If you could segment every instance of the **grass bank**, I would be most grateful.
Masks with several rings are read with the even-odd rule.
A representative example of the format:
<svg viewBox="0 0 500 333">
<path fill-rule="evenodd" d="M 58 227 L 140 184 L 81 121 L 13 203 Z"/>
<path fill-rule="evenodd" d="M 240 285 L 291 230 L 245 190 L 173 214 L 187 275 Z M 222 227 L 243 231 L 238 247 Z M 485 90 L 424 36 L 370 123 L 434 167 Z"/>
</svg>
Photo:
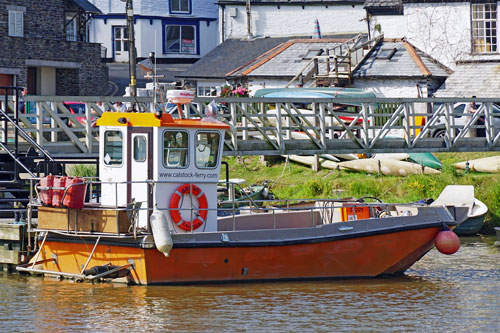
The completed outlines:
<svg viewBox="0 0 500 333">
<path fill-rule="evenodd" d="M 312 171 L 310 167 L 291 162 L 287 164 L 284 160 L 278 160 L 268 166 L 264 166 L 257 156 L 235 157 L 224 158 L 229 164 L 230 178 L 245 178 L 249 184 L 260 183 L 269 179 L 272 191 L 280 198 L 293 199 L 326 198 L 355 197 L 371 196 L 377 197 L 386 202 L 409 202 L 416 201 L 426 198 L 436 198 L 445 187 L 450 184 L 463 185 L 473 185 L 475 189 L 475 197 L 484 202 L 490 208 L 485 220 L 489 226 L 500 226 L 500 174 L 493 174 L 466 172 L 456 169 L 451 165 L 457 162 L 495 155 L 495 153 L 438 153 L 434 155 L 443 163 L 442 173 L 437 175 L 413 175 L 406 177 L 380 176 L 344 170 L 334 171 L 325 169 L 318 172 Z"/>
</svg>

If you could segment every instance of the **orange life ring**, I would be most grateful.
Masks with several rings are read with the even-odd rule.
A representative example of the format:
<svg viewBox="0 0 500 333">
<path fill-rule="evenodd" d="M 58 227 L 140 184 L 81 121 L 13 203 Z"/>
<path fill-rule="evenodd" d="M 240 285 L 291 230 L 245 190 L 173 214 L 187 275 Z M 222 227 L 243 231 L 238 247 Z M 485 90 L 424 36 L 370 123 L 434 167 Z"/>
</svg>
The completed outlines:
<svg viewBox="0 0 500 333">
<path fill-rule="evenodd" d="M 195 230 L 202 226 L 206 221 L 208 213 L 208 204 L 207 199 L 205 195 L 201 189 L 197 186 L 193 184 L 186 184 L 179 186 L 173 194 L 170 201 L 170 215 L 174 223 L 182 229 L 188 231 Z M 189 195 L 191 194 L 196 197 L 199 203 L 199 207 L 198 211 L 197 216 L 193 221 L 187 221 L 183 219 L 180 213 L 180 209 L 179 204 L 184 195 Z"/>
</svg>

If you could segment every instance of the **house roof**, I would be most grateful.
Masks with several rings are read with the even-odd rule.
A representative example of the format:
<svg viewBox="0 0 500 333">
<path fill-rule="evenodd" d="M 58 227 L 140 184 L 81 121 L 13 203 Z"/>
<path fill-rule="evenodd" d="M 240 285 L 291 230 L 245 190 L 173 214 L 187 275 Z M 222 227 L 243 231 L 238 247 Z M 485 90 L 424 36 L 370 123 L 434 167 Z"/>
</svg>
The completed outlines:
<svg viewBox="0 0 500 333">
<path fill-rule="evenodd" d="M 312 56 L 323 54 L 322 50 L 328 49 L 332 50 L 337 46 L 347 41 L 348 38 L 325 38 L 321 39 L 292 39 L 284 43 L 261 59 L 255 61 L 232 74 L 232 76 L 274 77 L 293 77 L 303 70 L 306 65 L 310 63 Z M 320 68 L 320 72 L 325 72 L 327 68 Z M 320 67 L 324 67 L 322 63 Z"/>
<path fill-rule="evenodd" d="M 402 0 L 365 0 L 364 4 L 364 8 L 370 8 L 389 7 L 402 7 Z"/>
<path fill-rule="evenodd" d="M 302 69 L 305 64 L 302 59 L 309 48 L 318 49 L 327 44 L 331 46 L 353 37 L 357 34 L 344 34 L 342 35 L 335 35 L 335 39 L 327 38 L 327 36 L 323 39 L 301 39 L 296 36 L 269 38 L 258 38 L 249 40 L 245 39 L 228 39 L 218 46 L 176 77 L 182 78 L 203 79 L 222 79 L 228 77 L 251 75 L 272 76 L 294 76 Z M 301 48 L 298 44 L 305 44 Z M 272 68 L 276 65 L 276 69 Z M 279 56 L 281 52 L 283 55 Z"/>
<path fill-rule="evenodd" d="M 76 5 L 84 11 L 84 12 L 101 14 L 101 11 L 95 6 L 87 0 L 70 0 Z"/>
<path fill-rule="evenodd" d="M 228 39 L 214 49 L 183 72 L 176 77 L 185 78 L 211 78 L 218 79 L 225 78 L 227 74 L 253 61 L 259 56 L 279 45 L 284 42 L 288 41 L 291 37 L 283 37 L 281 38 L 258 38 L 250 40 L 242 39 Z"/>
<path fill-rule="evenodd" d="M 359 4 L 364 2 L 364 0 L 251 0 L 252 5 L 282 5 L 286 4 L 293 5 L 332 5 L 350 3 L 357 3 Z M 220 5 L 245 5 L 247 0 L 219 0 L 216 2 Z"/>
<path fill-rule="evenodd" d="M 380 42 L 372 49 L 370 53 L 353 72 L 353 78 L 396 78 L 433 77 L 447 77 L 451 71 L 445 66 L 435 60 L 409 43 L 403 40 L 385 40 Z"/>
<path fill-rule="evenodd" d="M 492 98 L 500 96 L 500 62 L 490 62 L 474 63 L 458 63 L 454 72 L 447 79 L 434 95 L 436 97 L 468 97 L 475 96 L 484 98 L 488 97 Z"/>
</svg>

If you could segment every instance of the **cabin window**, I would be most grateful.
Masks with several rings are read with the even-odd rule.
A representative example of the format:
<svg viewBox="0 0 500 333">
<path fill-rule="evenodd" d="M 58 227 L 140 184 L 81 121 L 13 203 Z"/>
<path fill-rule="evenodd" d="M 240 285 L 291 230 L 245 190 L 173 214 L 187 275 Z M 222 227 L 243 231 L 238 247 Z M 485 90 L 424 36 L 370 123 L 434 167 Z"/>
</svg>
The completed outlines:
<svg viewBox="0 0 500 333">
<path fill-rule="evenodd" d="M 190 13 L 191 11 L 191 3 L 190 5 L 191 0 L 171 0 L 170 3 L 170 9 L 171 13 Z"/>
<path fill-rule="evenodd" d="M 188 166 L 188 133 L 181 131 L 164 131 L 164 145 L 163 160 L 164 166 L 171 168 L 182 168 Z"/>
<path fill-rule="evenodd" d="M 106 131 L 104 137 L 104 163 L 107 165 L 121 165 L 123 158 L 122 151 L 123 153 L 123 144 L 122 131 L 113 130 L 111 131 Z"/>
<path fill-rule="evenodd" d="M 144 162 L 146 159 L 146 154 L 147 156 L 146 149 L 146 138 L 143 136 L 136 136 L 135 138 L 134 136 L 133 149 L 133 156 L 135 161 L 138 162 Z"/>
<path fill-rule="evenodd" d="M 166 53 L 172 53 L 196 54 L 195 26 L 187 25 L 166 25 L 165 29 L 166 33 Z"/>
<path fill-rule="evenodd" d="M 497 12 L 497 7 L 496 3 L 491 3 L 483 4 L 477 3 L 471 5 L 472 15 L 472 47 L 474 53 L 497 53 Z"/>
<path fill-rule="evenodd" d="M 214 168 L 217 166 L 217 162 L 219 146 L 220 137 L 219 133 L 213 132 L 198 132 L 196 138 L 196 166 L 199 168 Z"/>
</svg>

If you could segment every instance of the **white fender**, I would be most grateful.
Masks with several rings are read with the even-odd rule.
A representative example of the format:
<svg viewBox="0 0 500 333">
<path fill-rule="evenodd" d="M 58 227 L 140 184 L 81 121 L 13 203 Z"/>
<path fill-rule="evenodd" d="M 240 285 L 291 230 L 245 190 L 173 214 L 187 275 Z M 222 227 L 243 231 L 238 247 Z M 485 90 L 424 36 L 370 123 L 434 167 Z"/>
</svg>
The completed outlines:
<svg viewBox="0 0 500 333">
<path fill-rule="evenodd" d="M 155 207 L 151 216 L 150 221 L 152 231 L 156 248 L 161 252 L 167 257 L 168 257 L 171 250 L 173 246 L 173 243 L 169 228 L 167 219 L 164 213 L 159 210 Z"/>
</svg>

